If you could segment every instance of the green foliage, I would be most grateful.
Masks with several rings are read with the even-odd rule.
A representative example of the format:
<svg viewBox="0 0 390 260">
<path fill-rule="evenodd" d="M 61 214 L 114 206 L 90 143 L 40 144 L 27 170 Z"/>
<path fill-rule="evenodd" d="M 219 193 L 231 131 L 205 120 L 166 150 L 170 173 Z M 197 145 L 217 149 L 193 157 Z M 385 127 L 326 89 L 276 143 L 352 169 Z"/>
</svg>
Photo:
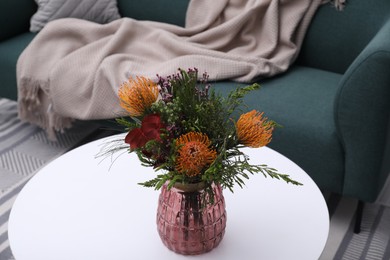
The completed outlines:
<svg viewBox="0 0 390 260">
<path fill-rule="evenodd" d="M 243 99 L 245 95 L 246 95 L 250 92 L 255 90 L 260 89 L 260 85 L 256 83 L 253 84 L 248 86 L 240 87 L 237 88 L 237 89 L 230 92 L 226 101 L 227 111 L 230 115 L 231 114 L 243 103 Z"/>
<path fill-rule="evenodd" d="M 139 126 L 139 123 L 135 123 L 140 120 L 135 121 L 131 121 L 126 118 L 122 118 L 124 117 L 120 118 L 117 118 L 116 121 L 118 124 L 124 126 L 126 130 L 132 129 Z"/>
</svg>

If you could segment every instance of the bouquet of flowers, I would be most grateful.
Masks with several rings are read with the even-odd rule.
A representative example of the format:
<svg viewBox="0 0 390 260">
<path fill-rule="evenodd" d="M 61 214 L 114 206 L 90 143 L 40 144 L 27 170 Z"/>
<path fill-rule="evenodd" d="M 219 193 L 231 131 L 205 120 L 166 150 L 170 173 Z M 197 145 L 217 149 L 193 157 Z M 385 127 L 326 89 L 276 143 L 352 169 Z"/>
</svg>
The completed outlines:
<svg viewBox="0 0 390 260">
<path fill-rule="evenodd" d="M 266 145 L 270 142 L 276 123 L 266 118 L 263 113 L 253 110 L 247 113 L 237 114 L 244 97 L 247 93 L 258 89 L 259 85 L 255 84 L 235 89 L 226 97 L 216 94 L 208 83 L 208 76 L 206 72 L 198 81 L 198 69 L 183 70 L 179 69 L 179 73 L 165 77 L 158 76 L 158 83 L 146 77 L 131 78 L 121 85 L 118 93 L 120 104 L 128 113 L 129 117 L 117 119 L 117 122 L 126 128 L 127 134 L 124 141 L 129 145 L 129 152 L 136 153 L 143 165 L 152 167 L 161 173 L 155 175 L 152 179 L 139 184 L 148 187 L 153 187 L 159 190 L 166 182 L 169 188 L 176 184 L 185 184 L 204 183 L 207 188 L 214 182 L 232 191 L 236 183 L 242 188 L 245 179 L 249 179 L 249 174 L 259 173 L 297 185 L 301 183 L 290 179 L 288 175 L 279 173 L 266 165 L 253 165 L 249 163 L 249 158 L 239 148 L 244 147 L 261 147 Z M 234 119 L 235 115 L 239 115 L 238 120 Z"/>
</svg>

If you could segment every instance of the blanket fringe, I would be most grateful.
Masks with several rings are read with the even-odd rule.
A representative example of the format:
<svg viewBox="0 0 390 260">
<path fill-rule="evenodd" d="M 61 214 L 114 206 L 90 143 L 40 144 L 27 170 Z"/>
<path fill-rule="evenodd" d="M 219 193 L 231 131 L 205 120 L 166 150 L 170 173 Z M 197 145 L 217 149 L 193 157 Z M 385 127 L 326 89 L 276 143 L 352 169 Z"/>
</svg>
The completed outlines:
<svg viewBox="0 0 390 260">
<path fill-rule="evenodd" d="M 44 96 L 48 96 L 49 82 L 47 81 L 33 80 L 29 78 L 21 78 L 19 83 L 18 112 L 18 116 L 20 120 L 34 124 L 44 129 L 47 134 L 49 139 L 53 141 L 57 140 L 56 132 L 63 133 L 65 129 L 70 128 L 74 120 L 70 118 L 60 116 L 53 109 L 50 98 L 44 99 Z"/>
</svg>

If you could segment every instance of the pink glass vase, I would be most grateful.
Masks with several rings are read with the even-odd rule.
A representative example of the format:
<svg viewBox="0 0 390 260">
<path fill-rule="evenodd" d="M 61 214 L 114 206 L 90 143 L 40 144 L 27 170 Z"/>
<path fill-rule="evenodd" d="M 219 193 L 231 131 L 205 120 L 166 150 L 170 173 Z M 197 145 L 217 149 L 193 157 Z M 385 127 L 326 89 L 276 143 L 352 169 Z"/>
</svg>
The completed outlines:
<svg viewBox="0 0 390 260">
<path fill-rule="evenodd" d="M 225 203 L 221 187 L 213 184 L 212 187 L 214 195 L 214 200 L 212 204 L 206 202 L 211 200 L 209 196 L 205 194 L 205 190 L 201 187 L 193 187 L 188 190 L 187 187 L 172 187 L 169 191 L 166 184 L 163 186 L 159 198 L 157 213 L 157 226 L 160 237 L 166 247 L 177 253 L 185 255 L 195 255 L 205 253 L 218 246 L 224 235 L 226 224 L 226 214 Z M 204 193 L 206 197 L 203 197 Z"/>
</svg>

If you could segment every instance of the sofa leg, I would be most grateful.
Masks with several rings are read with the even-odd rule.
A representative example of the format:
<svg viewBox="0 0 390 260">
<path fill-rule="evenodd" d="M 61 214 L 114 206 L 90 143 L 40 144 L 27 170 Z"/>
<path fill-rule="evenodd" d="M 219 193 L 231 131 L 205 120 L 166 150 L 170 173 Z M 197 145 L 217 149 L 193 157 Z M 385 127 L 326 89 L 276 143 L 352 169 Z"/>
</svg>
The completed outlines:
<svg viewBox="0 0 390 260">
<path fill-rule="evenodd" d="M 363 213 L 364 203 L 363 201 L 359 200 L 358 203 L 355 214 L 355 221 L 354 232 L 355 234 L 359 234 L 361 230 L 361 225 Z"/>
</svg>

